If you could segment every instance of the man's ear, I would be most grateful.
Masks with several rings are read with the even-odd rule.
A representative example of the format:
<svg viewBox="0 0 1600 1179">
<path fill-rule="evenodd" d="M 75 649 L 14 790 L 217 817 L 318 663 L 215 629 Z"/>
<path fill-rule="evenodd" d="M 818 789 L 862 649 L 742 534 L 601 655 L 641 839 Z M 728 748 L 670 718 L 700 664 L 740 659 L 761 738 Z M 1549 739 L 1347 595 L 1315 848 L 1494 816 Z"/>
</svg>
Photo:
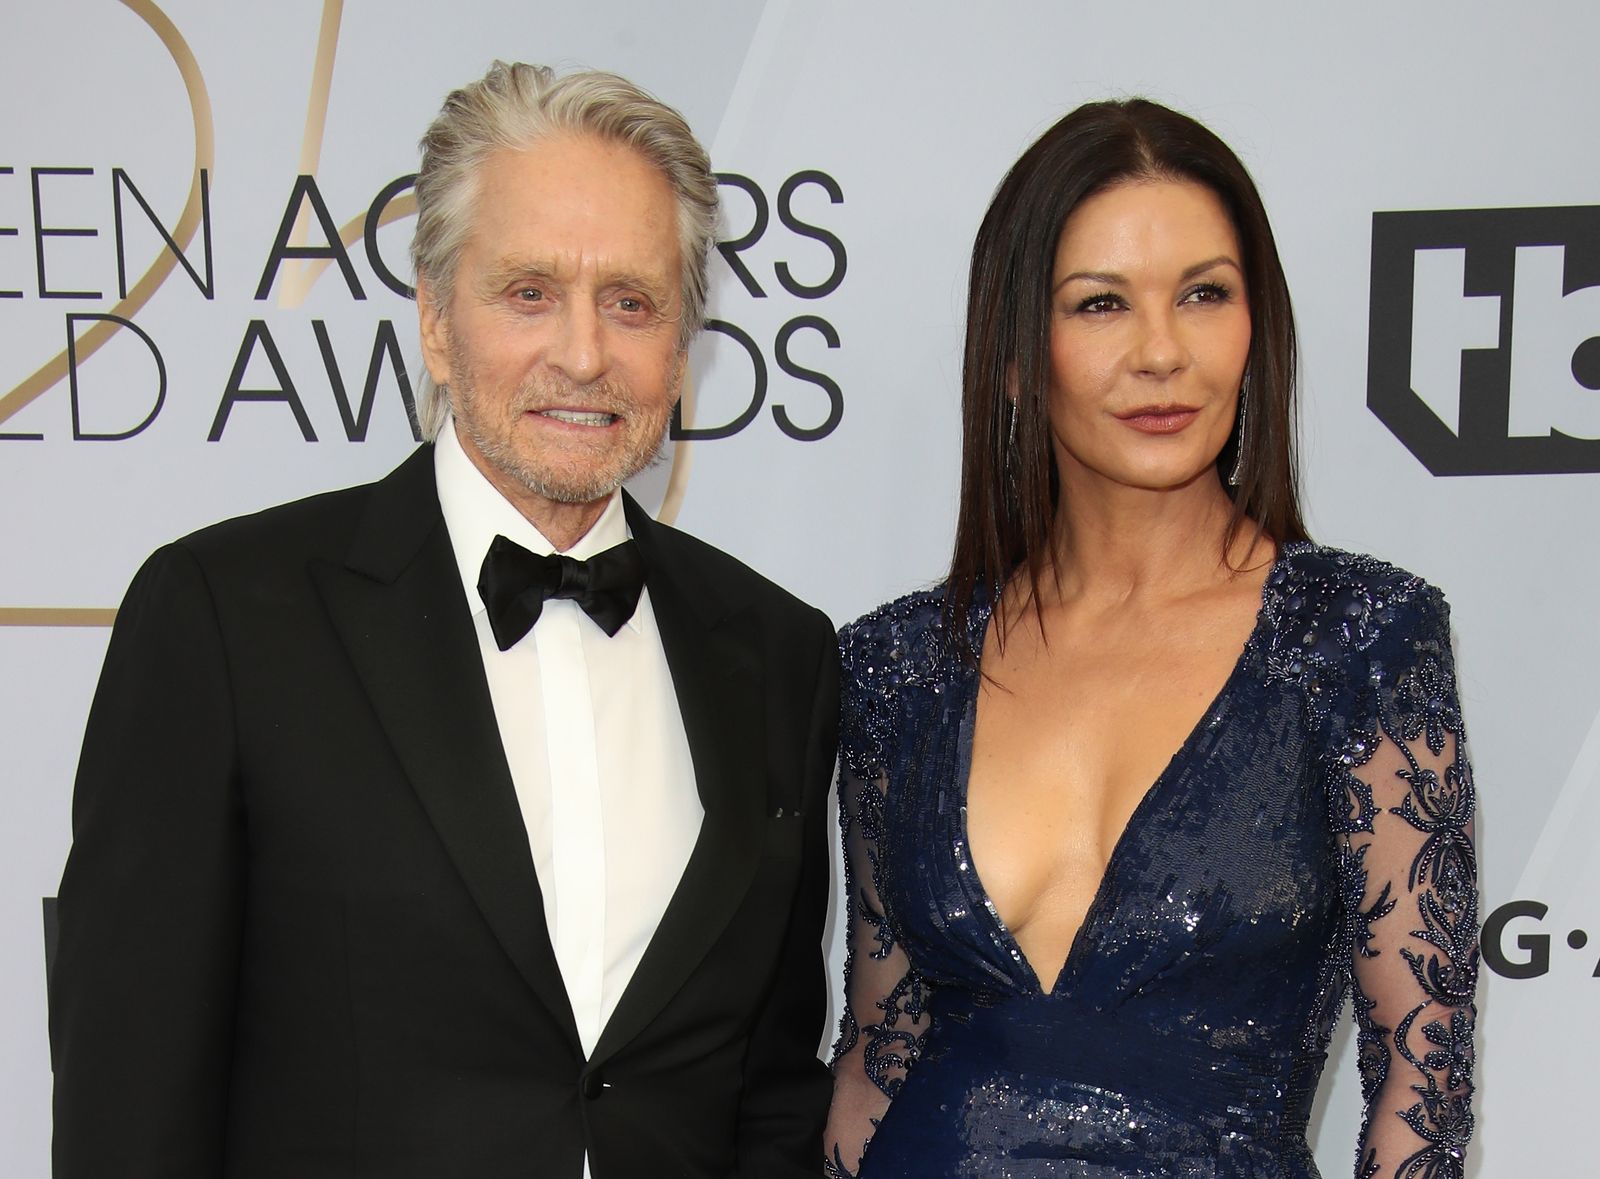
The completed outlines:
<svg viewBox="0 0 1600 1179">
<path fill-rule="evenodd" d="M 445 315 L 435 300 L 433 289 L 423 275 L 417 277 L 416 296 L 419 320 L 419 335 L 424 363 L 435 384 L 446 387 L 451 383 L 449 333 Z"/>
</svg>

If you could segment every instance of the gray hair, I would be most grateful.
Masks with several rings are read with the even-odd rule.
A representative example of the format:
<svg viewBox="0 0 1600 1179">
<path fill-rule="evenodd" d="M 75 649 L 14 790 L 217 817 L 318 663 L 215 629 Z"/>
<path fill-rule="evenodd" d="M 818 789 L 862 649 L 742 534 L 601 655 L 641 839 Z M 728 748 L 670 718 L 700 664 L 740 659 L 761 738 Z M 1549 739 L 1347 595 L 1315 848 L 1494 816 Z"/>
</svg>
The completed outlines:
<svg viewBox="0 0 1600 1179">
<path fill-rule="evenodd" d="M 619 75 L 600 71 L 576 72 L 557 78 L 550 67 L 495 61 L 483 78 L 451 93 L 420 142 L 422 162 L 415 186 L 417 217 L 411 253 L 416 275 L 427 282 L 430 300 L 442 312 L 449 304 L 461 250 L 470 229 L 482 163 L 500 149 L 524 150 L 553 135 L 579 132 L 632 147 L 664 174 L 677 200 L 681 275 L 680 347 L 687 347 L 704 322 L 709 254 L 718 237 L 718 186 L 707 155 L 680 114 Z M 448 415 L 447 396 L 423 368 L 417 402 L 420 433 L 429 441 L 438 435 Z"/>
</svg>

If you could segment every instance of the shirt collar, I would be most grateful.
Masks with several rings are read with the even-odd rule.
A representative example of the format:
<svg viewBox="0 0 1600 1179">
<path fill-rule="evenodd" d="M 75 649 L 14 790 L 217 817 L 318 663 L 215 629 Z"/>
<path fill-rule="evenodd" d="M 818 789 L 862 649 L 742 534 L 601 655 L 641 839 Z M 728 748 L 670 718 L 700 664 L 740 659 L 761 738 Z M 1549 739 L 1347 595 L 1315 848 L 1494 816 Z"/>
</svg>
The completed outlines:
<svg viewBox="0 0 1600 1179">
<path fill-rule="evenodd" d="M 453 418 L 447 419 L 436 440 L 434 459 L 437 494 L 467 599 L 474 615 L 486 611 L 477 587 L 483 561 L 495 536 L 501 534 L 534 554 L 546 555 L 555 552 L 553 544 L 497 490 L 467 456 L 460 443 Z M 613 492 L 597 522 L 565 554 L 581 561 L 630 539 L 620 489 Z M 640 628 L 638 610 L 626 625 L 637 632 Z"/>
</svg>

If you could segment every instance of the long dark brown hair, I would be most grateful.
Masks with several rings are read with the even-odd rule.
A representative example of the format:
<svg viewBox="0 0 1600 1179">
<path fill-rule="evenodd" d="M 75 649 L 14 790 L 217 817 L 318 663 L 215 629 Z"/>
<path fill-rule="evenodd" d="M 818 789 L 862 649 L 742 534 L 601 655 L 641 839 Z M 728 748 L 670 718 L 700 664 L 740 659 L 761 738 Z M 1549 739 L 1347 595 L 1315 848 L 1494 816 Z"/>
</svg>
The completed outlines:
<svg viewBox="0 0 1600 1179">
<path fill-rule="evenodd" d="M 1194 181 L 1219 197 L 1239 238 L 1251 320 L 1251 337 L 1240 404 L 1244 448 L 1237 487 L 1227 483 L 1242 446 L 1239 423 L 1217 459 L 1218 474 L 1234 503 L 1223 543 L 1224 556 L 1247 523 L 1276 543 L 1308 539 L 1299 508 L 1294 434 L 1297 345 L 1290 298 L 1268 219 L 1253 180 L 1232 150 L 1199 122 L 1152 101 L 1138 98 L 1085 104 L 1058 121 L 1027 150 L 1003 179 L 977 232 L 971 264 L 963 370 L 963 458 L 958 522 L 945 605 L 947 626 L 960 656 L 973 664 L 980 654 L 966 621 L 975 596 L 981 592 L 994 601 L 1001 638 L 1007 626 L 1004 584 L 1025 563 L 1034 605 L 1048 560 L 1060 486 L 1048 418 L 1051 282 L 1057 244 L 1069 216 L 1084 200 L 1124 182 L 1147 179 Z"/>
</svg>

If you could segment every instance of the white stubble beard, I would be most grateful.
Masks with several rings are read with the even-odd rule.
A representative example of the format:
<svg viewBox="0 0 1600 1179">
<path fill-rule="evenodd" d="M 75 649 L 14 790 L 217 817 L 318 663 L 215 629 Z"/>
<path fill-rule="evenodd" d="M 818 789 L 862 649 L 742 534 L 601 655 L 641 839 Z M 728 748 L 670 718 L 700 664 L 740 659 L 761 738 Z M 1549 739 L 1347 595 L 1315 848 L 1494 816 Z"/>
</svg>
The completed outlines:
<svg viewBox="0 0 1600 1179">
<path fill-rule="evenodd" d="M 583 387 L 538 376 L 528 378 L 504 414 L 504 429 L 496 434 L 485 428 L 482 400 L 463 354 L 452 355 L 452 372 L 460 375 L 449 392 L 452 412 L 482 457 L 499 471 L 534 494 L 550 501 L 571 504 L 591 503 L 611 495 L 622 484 L 657 460 L 670 428 L 671 413 L 669 408 L 659 430 L 647 430 L 628 437 L 619 452 L 604 457 L 599 466 L 586 470 L 562 470 L 532 461 L 518 450 L 513 436 L 521 416 L 535 406 L 557 404 L 616 414 L 629 424 L 642 421 L 646 416 L 627 387 L 604 378 Z M 681 361 L 675 360 L 670 380 L 675 386 L 682 378 Z"/>
</svg>

